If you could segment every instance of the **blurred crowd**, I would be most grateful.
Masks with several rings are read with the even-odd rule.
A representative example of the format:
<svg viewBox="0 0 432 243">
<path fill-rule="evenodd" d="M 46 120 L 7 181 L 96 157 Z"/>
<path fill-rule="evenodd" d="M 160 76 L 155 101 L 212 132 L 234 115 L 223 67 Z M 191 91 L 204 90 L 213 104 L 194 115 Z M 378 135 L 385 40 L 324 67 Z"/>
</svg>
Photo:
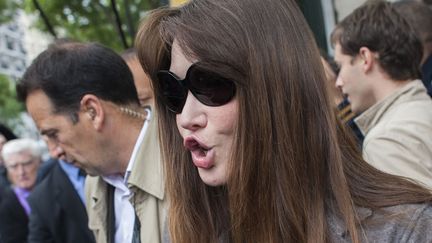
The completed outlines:
<svg viewBox="0 0 432 243">
<path fill-rule="evenodd" d="M 304 18 L 295 1 L 279 0 L 193 0 L 180 7 L 152 10 L 139 27 L 134 48 L 118 53 L 98 43 L 58 39 L 33 61 L 16 85 L 18 97 L 35 123 L 48 149 L 50 158 L 43 160 L 43 150 L 37 140 L 17 137 L 7 126 L 0 125 L 0 243 L 97 243 L 284 242 L 432 242 L 432 7 L 421 1 L 403 0 L 392 3 L 380 0 L 368 0 L 337 24 L 331 35 L 334 57 L 319 49 Z"/>
</svg>

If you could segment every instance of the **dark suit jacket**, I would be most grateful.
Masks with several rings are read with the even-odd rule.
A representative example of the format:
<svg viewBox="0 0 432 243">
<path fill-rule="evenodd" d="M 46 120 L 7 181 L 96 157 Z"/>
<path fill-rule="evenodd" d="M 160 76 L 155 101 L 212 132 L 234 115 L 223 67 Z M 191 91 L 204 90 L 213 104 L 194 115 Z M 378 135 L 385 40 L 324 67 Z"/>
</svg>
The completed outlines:
<svg viewBox="0 0 432 243">
<path fill-rule="evenodd" d="M 51 158 L 43 162 L 40 166 L 38 170 L 37 177 L 37 183 L 38 183 L 42 182 L 44 178 L 48 175 L 51 170 L 58 161 L 55 159 Z"/>
<path fill-rule="evenodd" d="M 27 238 L 28 232 L 28 217 L 24 209 L 21 205 L 16 195 L 11 187 L 4 187 L 0 189 L 0 227 L 1 243 L 25 243 Z"/>
<path fill-rule="evenodd" d="M 421 66 L 422 76 L 422 80 L 424 84 L 428 91 L 428 93 L 431 97 L 432 95 L 432 55 L 430 55 L 423 64 L 422 68 Z"/>
<path fill-rule="evenodd" d="M 0 187 L 4 188 L 5 187 L 9 187 L 10 185 L 10 183 L 7 177 L 7 172 L 6 168 L 2 165 L 0 165 Z M 1 197 L 0 199 L 1 201 Z"/>
<path fill-rule="evenodd" d="M 88 228 L 88 217 L 83 204 L 72 184 L 58 162 L 57 162 L 43 181 L 37 186 L 29 197 L 29 200 L 32 211 L 30 215 L 29 231 L 29 243 L 94 243 L 94 236 Z"/>
</svg>

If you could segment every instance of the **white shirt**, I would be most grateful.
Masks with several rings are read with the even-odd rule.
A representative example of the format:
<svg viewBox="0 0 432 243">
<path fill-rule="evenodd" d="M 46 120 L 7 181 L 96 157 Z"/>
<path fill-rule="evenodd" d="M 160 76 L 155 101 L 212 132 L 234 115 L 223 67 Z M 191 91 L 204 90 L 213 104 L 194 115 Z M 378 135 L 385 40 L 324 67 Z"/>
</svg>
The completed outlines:
<svg viewBox="0 0 432 243">
<path fill-rule="evenodd" d="M 131 243 L 132 241 L 133 232 L 135 220 L 135 213 L 134 206 L 131 204 L 130 199 L 134 194 L 129 190 L 128 185 L 128 179 L 130 175 L 138 150 L 142 143 L 143 139 L 148 127 L 150 118 L 151 118 L 151 113 L 150 109 L 146 109 L 147 113 L 147 118 L 144 123 L 136 142 L 128 164 L 126 172 L 124 178 L 120 175 L 103 176 L 104 181 L 110 184 L 115 188 L 114 195 L 115 224 L 115 243 Z"/>
</svg>

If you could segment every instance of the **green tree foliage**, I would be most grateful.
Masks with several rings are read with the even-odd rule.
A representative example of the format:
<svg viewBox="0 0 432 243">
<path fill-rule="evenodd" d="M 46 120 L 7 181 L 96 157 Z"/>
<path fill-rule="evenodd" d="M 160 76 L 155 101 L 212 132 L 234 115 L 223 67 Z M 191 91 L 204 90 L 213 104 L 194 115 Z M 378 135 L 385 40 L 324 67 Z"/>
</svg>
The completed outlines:
<svg viewBox="0 0 432 243">
<path fill-rule="evenodd" d="M 19 6 L 20 2 L 17 0 L 0 0 L 0 24 L 11 20 L 16 10 Z"/>
<path fill-rule="evenodd" d="M 57 34 L 64 37 L 82 41 L 97 41 L 117 50 L 123 50 L 124 48 L 119 29 L 117 26 L 116 18 L 112 6 L 112 0 L 24 0 L 23 4 L 27 12 L 32 13 L 36 13 L 41 16 L 35 24 L 36 27 L 46 32 L 49 29 L 44 21 L 40 12 L 36 7 L 35 2 L 37 2 Z M 160 0 L 117 0 L 115 5 L 120 17 L 122 23 L 121 27 L 125 34 L 129 46 L 133 45 L 134 36 L 139 25 L 140 20 L 144 17 L 146 12 L 159 6 Z"/>
<path fill-rule="evenodd" d="M 0 75 L 0 122 L 3 123 L 9 123 L 9 121 L 14 119 L 18 117 L 18 116 L 24 109 L 23 104 L 17 101 L 15 89 L 14 88 L 11 84 L 12 84 L 5 75 Z"/>
</svg>

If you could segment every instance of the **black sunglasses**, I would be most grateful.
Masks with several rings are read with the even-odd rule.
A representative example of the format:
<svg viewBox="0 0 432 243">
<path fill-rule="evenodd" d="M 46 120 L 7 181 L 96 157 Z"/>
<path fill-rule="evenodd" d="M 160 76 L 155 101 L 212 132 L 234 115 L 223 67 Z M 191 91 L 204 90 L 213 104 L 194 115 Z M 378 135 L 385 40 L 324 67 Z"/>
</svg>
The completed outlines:
<svg viewBox="0 0 432 243">
<path fill-rule="evenodd" d="M 195 63 L 188 68 L 185 79 L 181 80 L 173 73 L 167 70 L 162 70 L 157 73 L 159 94 L 160 94 L 163 101 L 168 108 L 168 109 L 177 114 L 181 113 L 187 98 L 188 90 L 203 104 L 209 106 L 221 106 L 228 103 L 235 95 L 236 91 L 236 87 L 234 82 L 228 79 L 224 78 L 217 74 L 204 70 Z"/>
</svg>

